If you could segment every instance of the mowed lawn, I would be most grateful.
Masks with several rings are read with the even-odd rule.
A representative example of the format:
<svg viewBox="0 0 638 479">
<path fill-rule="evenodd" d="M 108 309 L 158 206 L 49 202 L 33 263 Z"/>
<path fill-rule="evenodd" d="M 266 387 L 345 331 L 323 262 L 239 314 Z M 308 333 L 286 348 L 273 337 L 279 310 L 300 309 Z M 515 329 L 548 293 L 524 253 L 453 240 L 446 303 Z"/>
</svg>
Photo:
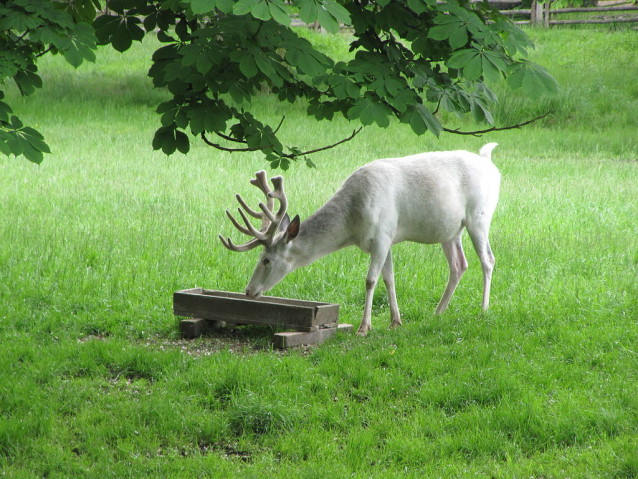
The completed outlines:
<svg viewBox="0 0 638 479">
<path fill-rule="evenodd" d="M 545 66 L 562 84 L 558 97 L 534 101 L 495 85 L 501 100 L 494 113 L 500 126 L 521 122 L 551 110 L 551 116 L 526 128 L 476 137 L 452 135 L 415 137 L 403 124 L 384 129 L 369 127 L 349 143 L 314 156 L 315 170 L 298 163 L 285 173 L 290 213 L 305 218 L 324 203 L 354 169 L 370 160 L 434 150 L 466 149 L 476 152 L 486 142 L 500 143 L 492 155 L 503 176 L 500 202 L 492 225 L 491 240 L 496 259 L 490 311 L 481 311 L 481 267 L 466 236 L 463 242 L 470 266 L 444 316 L 433 315 L 447 279 L 447 264 L 439 246 L 400 244 L 394 250 L 397 293 L 404 326 L 390 332 L 389 308 L 382 283 L 374 294 L 373 331 L 365 338 L 343 334 L 321 345 L 278 352 L 270 344 L 272 329 L 255 327 L 213 332 L 195 340 L 181 340 L 172 311 L 172 292 L 194 286 L 242 292 L 259 253 L 231 254 L 217 240 L 218 233 L 241 240 L 223 212 L 236 207 L 235 192 L 254 205 L 261 198 L 248 179 L 269 165 L 258 155 L 220 153 L 195 140 L 188 155 L 167 156 L 150 148 L 160 118 L 153 110 L 168 95 L 154 89 L 146 75 L 156 43 L 150 38 L 123 55 L 107 50 L 98 53 L 98 63 L 75 70 L 55 56 L 40 59 L 45 89 L 24 100 L 11 88 L 7 94 L 18 115 L 44 133 L 53 151 L 39 167 L 22 159 L 0 157 L 0 476 L 20 478 L 227 477 L 459 477 L 638 478 L 638 81 L 638 31 L 601 29 L 529 30 L 538 45 L 532 59 Z M 272 295 L 340 303 L 340 321 L 358 326 L 362 315 L 368 257 L 355 249 L 346 249 L 292 274 L 273 290 Z M 276 124 L 283 114 L 287 142 L 312 149 L 345 138 L 357 126 L 342 119 L 319 123 L 305 117 L 305 105 L 280 104 L 264 92 L 254 106 L 257 115 Z M 331 52 L 347 56 L 344 38 L 313 36 Z M 486 127 L 450 117 L 450 125 L 468 130 Z"/>
</svg>

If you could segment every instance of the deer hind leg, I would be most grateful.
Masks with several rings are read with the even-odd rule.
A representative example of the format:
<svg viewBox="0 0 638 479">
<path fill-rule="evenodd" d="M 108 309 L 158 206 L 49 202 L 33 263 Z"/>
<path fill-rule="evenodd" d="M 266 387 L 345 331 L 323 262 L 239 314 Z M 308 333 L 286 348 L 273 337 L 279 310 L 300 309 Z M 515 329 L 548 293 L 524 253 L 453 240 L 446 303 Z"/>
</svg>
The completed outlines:
<svg viewBox="0 0 638 479">
<path fill-rule="evenodd" d="M 371 259 L 369 269 L 366 278 L 366 294 L 363 317 L 361 324 L 357 332 L 358 336 L 366 336 L 368 332 L 372 329 L 371 321 L 373 297 L 377 282 L 380 274 L 386 262 L 390 250 L 391 242 L 385 244 L 378 241 L 371 247 Z"/>
<path fill-rule="evenodd" d="M 488 237 L 488 230 L 489 226 L 481 225 L 484 227 L 471 231 L 468 229 L 474 248 L 479 258 L 481 264 L 484 282 L 483 287 L 483 292 L 482 309 L 487 310 L 489 306 L 489 301 L 491 285 L 492 274 L 495 264 L 495 257 L 491 249 Z"/>
<path fill-rule="evenodd" d="M 391 250 L 389 250 L 385 262 L 382 269 L 382 274 L 384 282 L 386 286 L 390 308 L 391 314 L 391 321 L 390 328 L 394 329 L 402 324 L 396 296 L 393 266 L 392 255 Z"/>
<path fill-rule="evenodd" d="M 449 265 L 449 277 L 447 286 L 441 299 L 436 309 L 436 314 L 441 314 L 445 311 L 454 292 L 461 278 L 467 269 L 468 265 L 462 248 L 461 233 L 451 240 L 441 244 L 443 250 Z"/>
</svg>

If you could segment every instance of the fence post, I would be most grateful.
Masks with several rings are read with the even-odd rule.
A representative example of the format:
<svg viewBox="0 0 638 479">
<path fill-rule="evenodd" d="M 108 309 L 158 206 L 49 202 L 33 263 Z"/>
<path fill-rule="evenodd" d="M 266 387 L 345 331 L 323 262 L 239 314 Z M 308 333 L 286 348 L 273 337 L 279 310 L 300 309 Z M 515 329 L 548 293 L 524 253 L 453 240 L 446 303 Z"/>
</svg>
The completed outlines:
<svg viewBox="0 0 638 479">
<path fill-rule="evenodd" d="M 530 25 L 543 24 L 544 22 L 544 5 L 537 0 L 532 0 L 530 15 Z"/>
<path fill-rule="evenodd" d="M 550 16 L 551 0 L 545 0 L 544 25 L 545 29 L 549 28 L 550 22 Z"/>
</svg>

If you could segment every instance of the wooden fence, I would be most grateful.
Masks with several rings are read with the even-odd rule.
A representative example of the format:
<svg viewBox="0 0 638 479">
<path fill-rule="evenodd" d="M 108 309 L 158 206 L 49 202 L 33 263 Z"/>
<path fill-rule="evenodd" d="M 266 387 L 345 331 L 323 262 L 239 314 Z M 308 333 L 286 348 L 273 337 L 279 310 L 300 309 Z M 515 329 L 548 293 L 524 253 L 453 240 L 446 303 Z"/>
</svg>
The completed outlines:
<svg viewBox="0 0 638 479">
<path fill-rule="evenodd" d="M 638 23 L 638 15 L 620 16 L 602 16 L 595 18 L 574 19 L 562 20 L 556 19 L 557 15 L 571 13 L 603 12 L 615 14 L 616 12 L 631 11 L 638 11 L 638 4 L 634 3 L 626 3 L 622 4 L 614 3 L 602 4 L 608 2 L 600 2 L 602 5 L 586 7 L 552 8 L 552 4 L 550 0 L 543 3 L 533 0 L 530 9 L 517 9 L 516 7 L 521 4 L 520 0 L 498 0 L 497 2 L 502 14 L 510 16 L 528 16 L 530 20 L 520 20 L 513 22 L 519 24 L 524 24 L 541 25 L 547 27 L 551 25 L 584 24 Z"/>
<path fill-rule="evenodd" d="M 621 2 L 604 0 L 600 1 L 597 6 L 585 7 L 552 8 L 552 0 L 546 0 L 543 4 L 537 0 L 532 0 L 531 8 L 518 8 L 523 5 L 522 0 L 490 0 L 490 3 L 497 6 L 503 15 L 517 17 L 529 17 L 525 20 L 514 20 L 514 24 L 528 24 L 548 27 L 552 25 L 583 24 L 638 23 L 638 15 L 628 16 L 602 16 L 594 18 L 560 20 L 556 19 L 557 15 L 572 13 L 602 12 L 613 13 L 627 11 L 638 11 L 638 0 L 630 3 L 621 0 Z M 293 26 L 303 26 L 320 30 L 318 22 L 308 25 L 304 23 L 295 15 L 293 19 Z M 470 0 L 476 2 L 481 0 Z M 443 0 L 438 1 L 444 4 Z"/>
</svg>

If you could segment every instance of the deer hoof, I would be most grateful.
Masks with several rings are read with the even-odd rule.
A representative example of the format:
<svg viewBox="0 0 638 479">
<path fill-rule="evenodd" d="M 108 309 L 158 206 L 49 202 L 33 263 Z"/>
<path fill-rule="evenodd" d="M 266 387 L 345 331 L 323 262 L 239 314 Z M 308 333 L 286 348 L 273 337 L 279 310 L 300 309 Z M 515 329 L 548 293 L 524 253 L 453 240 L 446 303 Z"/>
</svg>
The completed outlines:
<svg viewBox="0 0 638 479">
<path fill-rule="evenodd" d="M 389 327 L 389 329 L 393 330 L 399 327 L 400 326 L 402 326 L 402 322 L 399 320 L 397 321 L 392 321 Z"/>
<path fill-rule="evenodd" d="M 371 329 L 371 327 L 370 326 L 366 327 L 365 328 L 362 324 L 357 331 L 356 335 L 361 337 L 365 337 Z"/>
</svg>

